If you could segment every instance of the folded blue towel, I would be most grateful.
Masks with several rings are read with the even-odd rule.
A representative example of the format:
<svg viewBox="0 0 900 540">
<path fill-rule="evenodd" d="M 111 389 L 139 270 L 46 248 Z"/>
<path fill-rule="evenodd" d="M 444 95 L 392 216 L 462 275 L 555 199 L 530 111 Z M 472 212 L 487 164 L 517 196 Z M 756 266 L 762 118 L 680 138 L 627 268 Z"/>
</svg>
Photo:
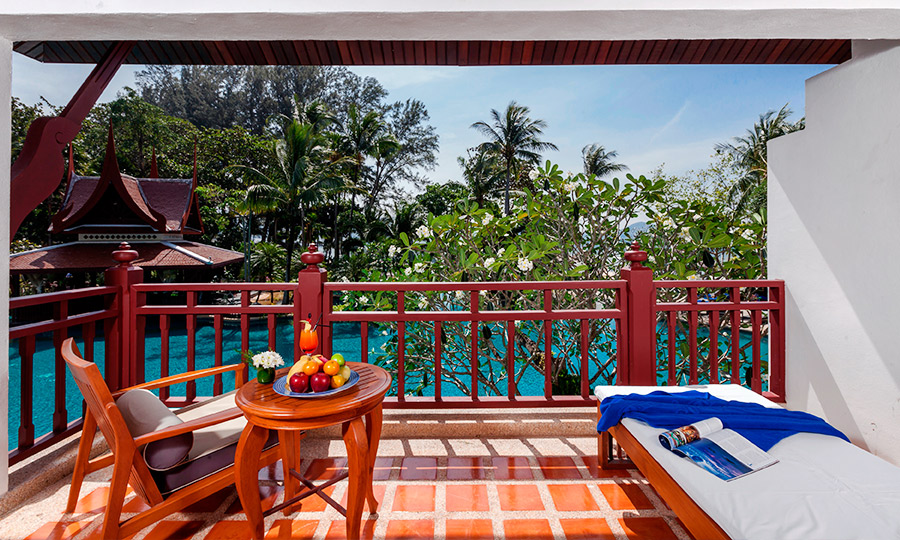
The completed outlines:
<svg viewBox="0 0 900 540">
<path fill-rule="evenodd" d="M 712 417 L 718 417 L 725 427 L 739 433 L 763 450 L 767 450 L 786 437 L 801 432 L 817 433 L 839 437 L 850 442 L 846 436 L 820 418 L 804 412 L 765 407 L 761 404 L 722 400 L 705 392 L 689 391 L 671 393 L 655 391 L 647 395 L 639 394 L 617 395 L 604 398 L 600 404 L 601 418 L 597 426 L 598 432 L 606 431 L 617 424 L 624 417 L 640 420 L 654 427 L 665 429 L 674 429 Z"/>
</svg>

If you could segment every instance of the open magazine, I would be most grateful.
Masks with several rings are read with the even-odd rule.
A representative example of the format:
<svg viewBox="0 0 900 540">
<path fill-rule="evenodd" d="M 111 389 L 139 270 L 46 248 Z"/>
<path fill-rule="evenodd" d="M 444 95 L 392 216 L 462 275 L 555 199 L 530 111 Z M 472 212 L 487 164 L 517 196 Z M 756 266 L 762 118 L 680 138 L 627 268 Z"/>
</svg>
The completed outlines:
<svg viewBox="0 0 900 540">
<path fill-rule="evenodd" d="M 779 462 L 739 434 L 729 429 L 724 429 L 721 419 L 713 417 L 690 425 L 661 433 L 659 439 L 662 445 L 681 457 L 686 458 L 723 480 L 728 481 L 741 477 Z"/>
</svg>

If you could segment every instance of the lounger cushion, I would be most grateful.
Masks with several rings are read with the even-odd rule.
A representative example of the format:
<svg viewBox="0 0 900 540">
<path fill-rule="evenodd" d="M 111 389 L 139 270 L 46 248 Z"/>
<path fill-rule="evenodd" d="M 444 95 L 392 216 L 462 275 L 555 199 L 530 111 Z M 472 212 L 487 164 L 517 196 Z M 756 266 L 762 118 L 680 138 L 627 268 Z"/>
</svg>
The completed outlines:
<svg viewBox="0 0 900 540">
<path fill-rule="evenodd" d="M 126 392 L 115 401 L 132 436 L 136 438 L 142 435 L 184 423 L 183 420 L 162 403 L 153 393 L 145 389 L 137 389 Z M 187 459 L 194 445 L 194 436 L 191 432 L 145 444 L 142 450 L 144 459 L 150 469 L 164 470 L 173 467 Z"/>
</svg>

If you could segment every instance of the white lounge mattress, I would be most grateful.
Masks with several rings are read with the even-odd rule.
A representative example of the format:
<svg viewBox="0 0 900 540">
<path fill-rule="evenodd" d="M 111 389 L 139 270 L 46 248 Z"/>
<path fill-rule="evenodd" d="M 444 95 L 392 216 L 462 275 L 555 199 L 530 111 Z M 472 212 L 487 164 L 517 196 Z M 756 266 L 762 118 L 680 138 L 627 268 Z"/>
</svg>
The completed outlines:
<svg viewBox="0 0 900 540">
<path fill-rule="evenodd" d="M 781 462 L 733 482 L 725 482 L 665 449 L 658 443 L 658 435 L 664 430 L 652 427 L 641 421 L 625 418 L 622 423 L 699 506 L 733 539 L 787 540 L 900 539 L 900 468 L 893 465 L 839 438 L 818 434 L 800 433 L 782 440 L 767 452 Z M 674 391 L 694 390 L 705 391 L 721 399 L 760 403 L 768 408 L 780 406 L 739 385 L 701 385 L 685 387 L 598 386 L 594 391 L 599 400 L 615 394 L 648 393 L 655 390 Z"/>
</svg>

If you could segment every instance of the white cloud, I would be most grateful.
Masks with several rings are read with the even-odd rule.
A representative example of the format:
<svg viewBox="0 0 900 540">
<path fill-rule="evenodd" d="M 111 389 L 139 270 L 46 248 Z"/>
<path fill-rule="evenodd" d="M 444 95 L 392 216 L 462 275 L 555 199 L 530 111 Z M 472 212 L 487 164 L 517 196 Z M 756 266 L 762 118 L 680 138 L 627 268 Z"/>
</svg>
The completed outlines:
<svg viewBox="0 0 900 540">
<path fill-rule="evenodd" d="M 690 101 L 686 101 L 682 106 L 670 120 L 658 130 L 650 137 L 650 142 L 654 142 L 659 136 L 663 134 L 673 126 L 677 124 L 680 120 L 690 103 Z"/>
</svg>

